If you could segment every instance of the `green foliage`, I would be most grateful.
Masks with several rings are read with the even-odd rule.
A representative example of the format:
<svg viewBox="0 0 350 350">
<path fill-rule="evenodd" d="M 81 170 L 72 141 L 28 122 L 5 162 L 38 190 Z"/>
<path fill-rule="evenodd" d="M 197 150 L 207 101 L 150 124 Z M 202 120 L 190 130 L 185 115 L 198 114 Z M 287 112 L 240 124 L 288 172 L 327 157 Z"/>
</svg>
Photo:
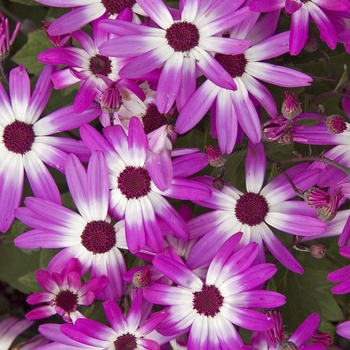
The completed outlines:
<svg viewBox="0 0 350 350">
<path fill-rule="evenodd" d="M 28 41 L 11 59 L 18 64 L 24 65 L 29 73 L 38 76 L 42 70 L 45 64 L 40 63 L 37 59 L 39 54 L 47 49 L 53 47 L 43 31 L 36 31 L 32 33 L 29 33 L 28 37 Z"/>
</svg>

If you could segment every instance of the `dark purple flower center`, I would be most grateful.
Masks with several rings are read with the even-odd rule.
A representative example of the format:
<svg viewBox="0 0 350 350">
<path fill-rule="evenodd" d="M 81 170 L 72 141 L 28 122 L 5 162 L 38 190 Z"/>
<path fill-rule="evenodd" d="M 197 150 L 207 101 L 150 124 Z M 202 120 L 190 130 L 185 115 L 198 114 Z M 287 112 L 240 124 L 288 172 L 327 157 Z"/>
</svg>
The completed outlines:
<svg viewBox="0 0 350 350">
<path fill-rule="evenodd" d="M 136 2 L 136 0 L 102 0 L 102 3 L 105 8 L 106 8 L 106 12 L 109 14 L 116 14 L 120 13 L 123 9 L 127 8 L 131 8 Z"/>
<path fill-rule="evenodd" d="M 142 117 L 143 126 L 145 131 L 145 135 L 157 129 L 162 126 L 167 124 L 167 119 L 164 114 L 161 114 L 158 110 L 157 106 L 153 103 L 149 105 L 146 112 Z"/>
<path fill-rule="evenodd" d="M 101 254 L 106 253 L 112 249 L 116 244 L 116 235 L 115 230 L 108 222 L 102 221 L 94 221 L 87 223 L 81 235 L 81 243 L 86 249 L 94 254 Z"/>
<path fill-rule="evenodd" d="M 145 196 L 150 192 L 151 188 L 151 178 L 147 170 L 141 167 L 127 166 L 119 175 L 117 181 L 118 185 L 117 186 L 122 193 L 128 199 L 137 199 L 141 197 Z"/>
<path fill-rule="evenodd" d="M 233 78 L 242 76 L 245 71 L 245 66 L 246 68 L 247 61 L 244 55 L 245 54 L 232 55 L 228 55 L 217 53 L 214 57 L 223 67 L 231 76 Z"/>
<path fill-rule="evenodd" d="M 60 291 L 60 292 L 56 297 L 55 302 L 56 306 L 60 307 L 60 308 L 69 313 L 70 312 L 75 312 L 78 301 L 78 298 L 76 294 L 68 290 L 63 290 L 65 291 Z"/>
<path fill-rule="evenodd" d="M 100 75 L 109 76 L 107 75 L 111 73 L 111 61 L 108 56 L 103 56 L 98 54 L 90 59 L 90 63 L 89 70 L 95 75 Z"/>
<path fill-rule="evenodd" d="M 117 338 L 117 339 L 114 343 L 114 349 L 117 350 L 132 350 L 137 349 L 137 345 L 136 338 L 135 336 L 129 333 L 127 333 Z"/>
<path fill-rule="evenodd" d="M 237 202 L 235 208 L 235 214 L 237 218 L 242 224 L 246 224 L 250 226 L 258 225 L 263 222 L 265 217 L 269 211 L 269 207 L 265 197 L 259 194 L 249 192 L 240 197 L 240 198 Z"/>
<path fill-rule="evenodd" d="M 193 24 L 189 22 L 176 22 L 169 27 L 166 31 L 166 36 L 165 36 L 167 40 L 169 45 L 177 52 L 185 52 L 190 50 L 198 45 L 200 35 L 197 27 Z"/>
<path fill-rule="evenodd" d="M 213 285 L 203 285 L 201 292 L 194 292 L 193 304 L 193 308 L 197 311 L 198 314 L 213 317 L 220 311 L 220 308 L 223 304 L 224 299 L 217 287 Z"/>
<path fill-rule="evenodd" d="M 33 124 L 27 124 L 23 122 L 15 120 L 14 122 L 8 125 L 4 128 L 3 137 L 3 142 L 6 148 L 13 153 L 22 154 L 22 155 L 31 150 L 31 147 L 35 139 L 35 134 L 33 130 Z"/>
</svg>

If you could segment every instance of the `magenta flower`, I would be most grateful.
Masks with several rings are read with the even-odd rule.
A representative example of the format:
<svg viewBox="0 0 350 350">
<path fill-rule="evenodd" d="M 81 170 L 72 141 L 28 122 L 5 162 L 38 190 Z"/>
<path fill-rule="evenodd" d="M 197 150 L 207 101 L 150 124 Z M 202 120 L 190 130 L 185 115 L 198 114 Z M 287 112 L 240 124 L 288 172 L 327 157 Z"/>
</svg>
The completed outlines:
<svg viewBox="0 0 350 350">
<path fill-rule="evenodd" d="M 55 349 L 84 349 L 97 350 L 110 349 L 118 350 L 133 349 L 142 350 L 159 349 L 159 345 L 153 340 L 148 338 L 148 334 L 152 332 L 159 323 L 167 317 L 167 313 L 163 312 L 152 314 L 147 321 L 142 323 L 142 304 L 143 300 L 141 291 L 140 289 L 132 303 L 129 313 L 126 317 L 115 302 L 110 300 L 103 303 L 103 307 L 107 318 L 112 328 L 92 320 L 81 318 L 73 324 L 58 325 L 54 324 L 47 324 L 39 327 L 40 333 L 49 339 L 55 341 Z M 51 348 L 50 345 L 39 348 L 43 350 Z"/>
<path fill-rule="evenodd" d="M 320 316 L 315 313 L 310 315 L 287 340 L 284 336 L 284 329 L 282 319 L 278 312 L 268 312 L 268 315 L 276 322 L 272 329 L 265 332 L 254 332 L 251 341 L 250 346 L 243 346 L 240 350 L 272 350 L 289 349 L 322 350 L 326 350 L 326 347 L 321 343 L 316 343 L 309 344 L 320 322 Z"/>
<path fill-rule="evenodd" d="M 250 42 L 245 40 L 217 37 L 218 34 L 240 22 L 249 15 L 249 11 L 247 7 L 238 10 L 243 1 L 227 1 L 212 0 L 204 2 L 189 0 L 183 1 L 180 8 L 181 20 L 174 19 L 171 13 L 162 0 L 138 0 L 138 4 L 145 12 L 160 28 L 150 27 L 136 24 L 110 20 L 101 22 L 101 28 L 120 37 L 111 40 L 101 45 L 100 52 L 105 55 L 119 57 L 132 57 L 134 58 L 119 71 L 121 77 L 130 78 L 138 78 L 163 65 L 158 84 L 156 99 L 158 110 L 162 113 L 168 112 L 176 99 L 178 109 L 180 110 L 196 88 L 196 67 L 209 79 L 219 86 L 228 89 L 235 89 L 236 87 L 229 75 L 219 63 L 212 57 L 211 53 L 232 54 L 240 54 L 246 50 Z"/>
<path fill-rule="evenodd" d="M 78 116 L 73 110 L 72 106 L 65 107 L 39 119 L 44 109 L 52 91 L 52 85 L 50 77 L 54 67 L 45 67 L 40 76 L 31 95 L 29 76 L 22 65 L 10 71 L 9 82 L 9 89 L 10 99 L 0 84 L 0 107 L 3 112 L 0 119 L 0 201 L 1 205 L 0 218 L 0 231 L 5 232 L 11 225 L 14 218 L 14 210 L 19 206 L 22 195 L 24 176 L 25 172 L 35 196 L 49 200 L 56 203 L 61 203 L 61 197 L 49 170 L 44 166 L 44 162 L 57 170 L 64 171 L 64 166 L 68 153 L 75 153 L 86 160 L 89 154 L 88 150 L 83 145 L 81 141 L 65 138 L 49 136 L 49 135 L 77 128 L 84 122 L 89 122 L 99 116 L 99 106 L 92 106 Z"/>
<path fill-rule="evenodd" d="M 163 196 L 168 196 L 172 198 L 187 200 L 192 200 L 196 198 L 208 198 L 211 194 L 210 190 L 201 184 L 181 178 L 174 177 L 169 188 L 161 191 L 161 186 L 165 183 L 162 178 L 163 174 L 158 172 L 158 168 L 148 161 L 148 141 L 140 120 L 134 116 L 130 121 L 128 136 L 121 125 L 109 126 L 103 129 L 106 139 L 101 136 L 95 129 L 88 125 L 84 125 L 80 130 L 82 139 L 91 151 L 98 150 L 102 151 L 106 158 L 109 175 L 110 201 L 110 208 L 111 216 L 116 219 L 125 218 L 125 225 L 127 245 L 131 253 L 136 253 L 147 245 L 153 253 L 163 251 L 163 237 L 156 217 L 161 217 L 179 238 L 187 239 L 189 234 L 187 224 Z"/>
<path fill-rule="evenodd" d="M 221 246 L 211 262 L 204 282 L 198 277 L 182 262 L 163 255 L 156 256 L 153 261 L 154 266 L 167 277 L 176 283 L 178 287 L 161 284 L 154 284 L 144 289 L 144 295 L 147 300 L 153 303 L 170 306 L 165 310 L 170 314 L 156 329 L 159 333 L 176 337 L 190 331 L 187 346 L 188 350 L 201 349 L 239 349 L 243 343 L 233 324 L 250 330 L 267 330 L 273 326 L 273 320 L 262 313 L 250 309 L 253 308 L 270 308 L 285 304 L 285 297 L 279 293 L 256 289 L 276 273 L 277 268 L 272 264 L 263 264 L 251 266 L 257 255 L 259 250 L 258 244 L 252 242 L 234 254 L 233 251 L 242 237 L 242 233 L 237 233 L 231 237 Z"/>
<path fill-rule="evenodd" d="M 261 141 L 261 124 L 259 116 L 251 96 L 259 102 L 273 118 L 277 116 L 276 104 L 270 92 L 259 80 L 275 85 L 285 87 L 309 86 L 312 79 L 305 74 L 289 68 L 270 64 L 262 61 L 276 57 L 288 52 L 288 44 L 289 32 L 285 32 L 272 36 L 277 25 L 278 13 L 270 14 L 264 17 L 261 21 L 257 22 L 258 18 L 257 13 L 251 18 L 250 27 L 242 26 L 237 29 L 233 28 L 230 36 L 248 39 L 252 41 L 251 47 L 239 54 L 227 54 L 217 53 L 214 57 L 219 64 L 228 72 L 237 87 L 235 91 L 229 90 L 209 80 L 205 81 L 193 94 L 181 110 L 175 125 L 176 131 L 182 134 L 194 127 L 203 117 L 212 105 L 211 126 L 213 136 L 217 137 L 221 152 L 230 154 L 234 148 L 238 131 L 238 123 L 253 144 Z"/>
<path fill-rule="evenodd" d="M 257 263 L 265 261 L 264 245 L 268 248 L 272 255 L 290 270 L 299 273 L 303 272 L 302 267 L 277 238 L 269 226 L 274 227 L 281 231 L 300 236 L 311 236 L 323 233 L 326 229 L 326 224 L 316 218 L 316 211 L 308 206 L 304 201 L 289 200 L 297 195 L 283 173 L 276 177 L 264 187 L 262 187 L 265 175 L 266 163 L 265 151 L 262 144 L 253 145 L 249 143 L 246 161 L 246 184 L 247 192 L 243 193 L 235 188 L 227 184 L 220 191 L 211 187 L 214 179 L 210 177 L 202 177 L 197 180 L 212 188 L 212 195 L 207 201 L 195 201 L 201 205 L 214 209 L 214 211 L 206 213 L 191 220 L 188 223 L 193 237 L 204 235 L 193 248 L 187 260 L 187 265 L 192 269 L 199 267 L 213 257 L 217 250 L 218 245 L 222 244 L 233 232 L 240 231 L 244 233 L 241 245 L 256 241 L 260 247 Z M 290 169 L 287 172 L 297 188 L 304 190 L 314 185 L 320 170 L 304 171 L 307 166 L 303 164 Z"/>
<path fill-rule="evenodd" d="M 92 23 L 92 38 L 83 31 L 78 31 L 71 34 L 71 37 L 79 43 L 82 47 L 61 47 L 49 49 L 39 54 L 38 59 L 42 63 L 54 65 L 58 65 L 62 64 L 68 67 L 56 72 L 52 76 L 52 80 L 55 88 L 60 89 L 71 85 L 79 82 L 81 86 L 74 101 L 74 109 L 77 113 L 81 113 L 88 108 L 97 95 L 105 90 L 108 86 L 110 81 L 115 81 L 119 78 L 118 72 L 122 66 L 122 60 L 101 55 L 98 48 L 101 44 L 109 39 L 110 35 L 106 32 L 98 28 L 98 19 Z"/>
<path fill-rule="evenodd" d="M 69 8 L 74 6 L 75 9 L 62 16 L 53 22 L 48 31 L 50 35 L 60 35 L 75 31 L 80 29 L 94 20 L 106 14 L 111 15 L 119 15 L 119 17 L 126 17 L 131 19 L 133 17 L 131 9 L 132 10 L 143 15 L 144 13 L 134 0 L 111 1 L 107 0 L 66 0 L 63 2 L 60 0 L 35 0 L 38 2 L 47 6 Z"/>
<path fill-rule="evenodd" d="M 306 1 L 300 0 L 254 0 L 250 3 L 249 7 L 251 11 L 266 12 L 277 10 L 285 7 L 286 12 L 292 15 L 291 26 L 291 33 L 289 41 L 289 50 L 292 56 L 300 53 L 306 42 L 309 26 L 309 17 L 311 17 L 320 31 L 321 37 L 331 49 L 335 49 L 337 42 L 337 33 L 331 21 L 327 16 L 324 10 L 337 11 L 346 11 L 350 8 L 350 4 L 348 0 L 310 0 Z"/>
<path fill-rule="evenodd" d="M 11 36 L 10 35 L 10 31 L 9 26 L 8 19 L 3 16 L 1 12 L 0 14 L 0 62 L 1 62 L 9 55 L 10 49 L 17 35 L 20 28 L 20 22 L 17 22 L 15 26 L 14 30 Z"/>
<path fill-rule="evenodd" d="M 5 319 L 0 322 L 0 338 L 1 342 L 0 346 L 0 350 L 8 350 L 13 342 L 17 336 L 28 328 L 34 323 L 33 321 L 25 320 L 19 320 L 19 319 L 15 317 L 11 317 Z"/>
<path fill-rule="evenodd" d="M 22 248 L 65 248 L 50 261 L 48 268 L 48 272 L 61 272 L 71 258 L 78 258 L 82 266 L 82 275 L 91 269 L 91 278 L 107 275 L 110 281 L 104 291 L 98 294 L 97 298 L 116 300 L 124 293 L 125 284 L 121 275 L 126 272 L 125 262 L 121 252 L 118 248 L 127 248 L 125 240 L 124 221 L 120 221 L 113 227 L 107 212 L 109 199 L 108 176 L 105 160 L 101 152 L 94 152 L 91 157 L 87 171 L 85 169 L 75 156 L 71 155 L 67 160 L 66 169 L 67 183 L 74 202 L 80 214 L 50 201 L 29 197 L 25 199 L 26 207 L 17 209 L 16 217 L 30 227 L 35 228 L 15 238 L 15 245 Z"/>
<path fill-rule="evenodd" d="M 52 274 L 45 270 L 39 270 L 35 273 L 38 284 L 47 291 L 37 292 L 28 296 L 27 302 L 32 305 L 43 303 L 50 303 L 47 305 L 38 307 L 26 314 L 26 318 L 30 320 L 35 320 L 49 317 L 57 313 L 67 322 L 73 323 L 79 318 L 84 316 L 77 310 L 78 305 L 83 305 L 87 306 L 92 304 L 95 299 L 95 294 L 99 293 L 106 287 L 108 280 L 107 276 L 102 276 L 91 279 L 83 285 L 81 283 L 82 271 L 82 267 L 78 259 L 72 258 L 68 262 L 65 268 L 59 273 L 53 272 Z"/>
</svg>

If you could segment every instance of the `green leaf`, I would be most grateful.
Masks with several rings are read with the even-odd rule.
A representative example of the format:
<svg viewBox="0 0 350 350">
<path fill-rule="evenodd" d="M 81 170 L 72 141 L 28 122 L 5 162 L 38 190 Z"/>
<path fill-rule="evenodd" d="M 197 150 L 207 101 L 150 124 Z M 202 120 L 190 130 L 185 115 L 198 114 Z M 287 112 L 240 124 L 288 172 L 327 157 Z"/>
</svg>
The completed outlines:
<svg viewBox="0 0 350 350">
<path fill-rule="evenodd" d="M 18 278 L 18 281 L 26 288 L 31 292 L 33 293 L 36 292 L 43 290 L 42 289 L 38 284 L 36 280 L 35 275 L 36 271 L 32 271 Z"/>
<path fill-rule="evenodd" d="M 17 3 L 29 6 L 38 6 L 42 5 L 40 4 L 34 0 L 10 0 L 11 2 L 16 3 Z"/>
<path fill-rule="evenodd" d="M 18 64 L 23 64 L 29 73 L 38 76 L 42 70 L 45 64 L 40 63 L 37 59 L 38 55 L 42 52 L 49 48 L 53 48 L 49 40 L 43 31 L 36 31 L 28 34 L 28 41 L 11 59 Z"/>
</svg>

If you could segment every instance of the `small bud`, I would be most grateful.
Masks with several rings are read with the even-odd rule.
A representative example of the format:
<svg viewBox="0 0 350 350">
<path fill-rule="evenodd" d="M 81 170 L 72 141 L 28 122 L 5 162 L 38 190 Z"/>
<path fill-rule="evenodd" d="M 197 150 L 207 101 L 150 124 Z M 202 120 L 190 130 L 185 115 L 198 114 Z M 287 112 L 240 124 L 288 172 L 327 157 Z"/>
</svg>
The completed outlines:
<svg viewBox="0 0 350 350">
<path fill-rule="evenodd" d="M 116 82 L 112 82 L 109 86 L 101 95 L 100 99 L 100 103 L 102 110 L 106 112 L 111 113 L 118 111 L 120 109 L 122 102 L 122 97 Z"/>
<path fill-rule="evenodd" d="M 213 186 L 215 189 L 222 190 L 225 185 L 225 183 L 221 178 L 217 178 L 213 180 Z"/>
<path fill-rule="evenodd" d="M 281 111 L 284 117 L 289 120 L 299 115 L 302 111 L 299 101 L 298 101 L 293 93 L 288 93 L 290 92 L 285 91 L 285 99 L 282 105 Z"/>
<path fill-rule="evenodd" d="M 332 115 L 328 117 L 327 118 L 325 124 L 328 131 L 333 134 L 340 134 L 344 132 L 347 128 L 347 124 L 344 119 L 344 118 L 339 115 Z"/>
<path fill-rule="evenodd" d="M 288 133 L 284 134 L 283 134 L 280 140 L 280 142 L 286 145 L 292 144 L 293 140 L 293 136 Z"/>
<path fill-rule="evenodd" d="M 208 159 L 209 164 L 214 167 L 220 167 L 224 165 L 225 164 L 227 160 L 227 156 L 226 154 L 222 154 L 218 147 L 210 146 L 206 146 L 206 151 Z"/>
<path fill-rule="evenodd" d="M 149 284 L 151 279 L 151 275 L 148 267 L 144 270 L 141 270 L 135 273 L 132 281 L 135 286 L 139 288 L 141 288 L 145 287 Z"/>
<path fill-rule="evenodd" d="M 58 47 L 62 47 L 70 45 L 71 38 L 72 37 L 68 34 L 53 36 L 48 33 L 48 30 L 51 24 L 50 22 L 43 20 L 43 26 L 42 28 L 44 32 L 48 38 L 51 42 L 53 46 Z"/>
<path fill-rule="evenodd" d="M 336 212 L 331 212 L 331 210 L 327 207 L 329 206 L 325 206 L 321 207 L 318 207 L 317 210 L 317 218 L 324 222 L 328 222 L 332 220 L 333 220 L 336 215 Z"/>
<path fill-rule="evenodd" d="M 263 128 L 263 138 L 267 141 L 279 141 L 285 132 L 286 124 L 287 126 L 287 121 L 285 117 L 281 115 L 280 115 L 264 123 Z"/>
<path fill-rule="evenodd" d="M 329 332 L 322 332 L 318 330 L 317 329 L 313 335 L 312 335 L 311 339 L 312 343 L 317 344 L 321 344 L 327 347 L 331 345 L 333 341 L 331 336 Z"/>
<path fill-rule="evenodd" d="M 0 62 L 2 62 L 9 54 L 11 46 L 13 43 L 17 35 L 20 28 L 20 22 L 17 22 L 13 33 L 11 37 L 10 38 L 8 19 L 6 18 L 0 13 Z"/>
<path fill-rule="evenodd" d="M 314 244 L 309 247 L 309 251 L 311 256 L 317 259 L 321 259 L 325 257 L 326 253 L 326 247 L 322 244 Z"/>
<path fill-rule="evenodd" d="M 304 198 L 308 205 L 312 207 L 320 207 L 325 206 L 329 203 L 330 199 L 330 195 L 325 191 L 319 188 L 313 187 L 312 187 L 304 193 Z"/>
<path fill-rule="evenodd" d="M 285 341 L 281 342 L 277 341 L 278 342 L 278 346 L 277 350 L 299 350 L 298 346 L 294 344 L 295 343 L 289 341 Z"/>
</svg>

